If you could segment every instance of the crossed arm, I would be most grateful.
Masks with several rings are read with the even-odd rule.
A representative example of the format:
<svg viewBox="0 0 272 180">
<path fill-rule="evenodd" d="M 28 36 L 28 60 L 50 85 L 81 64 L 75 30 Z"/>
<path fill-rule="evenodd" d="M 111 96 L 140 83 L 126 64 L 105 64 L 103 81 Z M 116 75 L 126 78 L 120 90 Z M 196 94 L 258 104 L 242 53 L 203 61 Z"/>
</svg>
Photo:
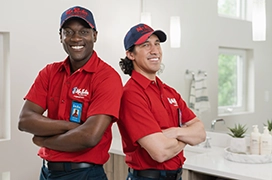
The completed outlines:
<svg viewBox="0 0 272 180">
<path fill-rule="evenodd" d="M 199 143 L 204 141 L 206 136 L 206 135 L 203 123 L 197 118 L 195 118 L 190 121 L 186 123 L 183 127 L 174 127 L 163 130 L 162 133 L 156 133 L 148 135 L 138 140 L 138 142 L 149 154 L 152 158 L 153 159 L 159 162 L 163 162 L 172 158 L 181 152 L 187 144 L 194 145 L 199 144 Z"/>
<path fill-rule="evenodd" d="M 163 130 L 163 133 L 168 137 L 174 138 L 178 139 L 178 140 L 190 145 L 196 145 L 206 140 L 206 132 L 204 126 L 204 125 L 196 116 L 195 118 L 187 122 L 184 126 L 180 127 L 174 127 Z"/>
<path fill-rule="evenodd" d="M 161 163 L 170 159 L 177 155 L 182 151 L 186 144 L 174 138 L 170 138 L 166 137 L 163 133 L 159 132 L 157 133 L 155 133 L 145 136 L 137 141 L 139 142 L 138 143 L 148 152 L 152 159 L 153 159 L 156 161 Z"/>
<path fill-rule="evenodd" d="M 61 151 L 71 152 L 78 151 L 93 147 L 100 141 L 104 133 L 108 126 L 111 122 L 112 118 L 107 115 L 97 115 L 89 117 L 84 123 L 80 125 L 75 123 L 61 120 L 54 120 L 43 116 L 44 109 L 37 105 L 29 101 L 26 101 L 23 107 L 21 112 L 18 126 L 19 130 L 23 131 L 28 132 L 34 135 L 33 140 L 34 143 L 39 146 Z"/>
</svg>

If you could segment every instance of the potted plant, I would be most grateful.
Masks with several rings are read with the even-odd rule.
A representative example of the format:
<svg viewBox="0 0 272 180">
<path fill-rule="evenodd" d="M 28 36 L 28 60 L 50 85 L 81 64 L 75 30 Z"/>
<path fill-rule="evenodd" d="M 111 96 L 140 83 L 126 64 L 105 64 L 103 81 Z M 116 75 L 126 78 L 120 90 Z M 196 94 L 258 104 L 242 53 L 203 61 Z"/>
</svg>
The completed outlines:
<svg viewBox="0 0 272 180">
<path fill-rule="evenodd" d="M 268 123 L 263 125 L 266 126 L 267 126 L 270 133 L 272 134 L 272 120 L 269 120 L 268 118 L 267 122 Z"/>
<path fill-rule="evenodd" d="M 228 128 L 230 131 L 229 135 L 232 137 L 230 141 L 230 151 L 236 153 L 246 153 L 247 149 L 245 137 L 245 134 L 247 130 L 246 125 L 242 125 L 238 123 L 239 124 L 235 124 L 235 126 L 231 128 L 232 127 L 228 127 Z"/>
</svg>

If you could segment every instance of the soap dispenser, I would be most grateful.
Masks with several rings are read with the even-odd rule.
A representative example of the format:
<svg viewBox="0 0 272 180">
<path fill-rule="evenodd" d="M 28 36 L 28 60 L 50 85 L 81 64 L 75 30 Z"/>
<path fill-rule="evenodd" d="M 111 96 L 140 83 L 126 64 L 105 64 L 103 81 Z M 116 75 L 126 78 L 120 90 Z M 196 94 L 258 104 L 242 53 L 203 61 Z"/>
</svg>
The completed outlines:
<svg viewBox="0 0 272 180">
<path fill-rule="evenodd" d="M 253 131 L 251 132 L 250 139 L 250 153 L 252 154 L 259 155 L 260 153 L 260 138 L 261 134 L 259 132 L 258 125 L 253 125 Z"/>
<path fill-rule="evenodd" d="M 272 148 L 272 144 L 271 135 L 269 133 L 268 127 L 266 126 L 264 126 L 263 134 L 261 135 L 260 142 L 260 154 L 263 155 L 270 155 L 271 153 Z"/>
</svg>

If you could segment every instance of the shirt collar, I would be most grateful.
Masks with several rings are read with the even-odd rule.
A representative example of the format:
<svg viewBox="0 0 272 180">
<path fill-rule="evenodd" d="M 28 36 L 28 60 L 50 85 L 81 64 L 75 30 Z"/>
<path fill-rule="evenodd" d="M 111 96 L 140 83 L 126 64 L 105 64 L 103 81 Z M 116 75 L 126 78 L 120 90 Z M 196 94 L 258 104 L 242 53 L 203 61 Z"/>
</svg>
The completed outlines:
<svg viewBox="0 0 272 180">
<path fill-rule="evenodd" d="M 141 86 L 145 89 L 153 82 L 155 82 L 147 78 L 138 72 L 134 70 L 132 72 L 131 78 L 135 81 Z M 162 82 L 156 75 L 156 81 L 159 87 L 164 87 L 164 83 L 162 83 Z"/>
</svg>

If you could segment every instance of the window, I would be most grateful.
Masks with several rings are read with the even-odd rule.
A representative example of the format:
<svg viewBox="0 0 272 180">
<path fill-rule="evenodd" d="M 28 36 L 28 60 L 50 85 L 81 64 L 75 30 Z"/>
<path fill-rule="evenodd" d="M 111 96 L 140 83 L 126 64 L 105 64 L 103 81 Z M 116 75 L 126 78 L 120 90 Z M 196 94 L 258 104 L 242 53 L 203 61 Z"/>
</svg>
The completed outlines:
<svg viewBox="0 0 272 180">
<path fill-rule="evenodd" d="M 251 21 L 252 9 L 252 1 L 254 0 L 218 0 L 217 6 L 218 8 L 218 14 L 221 16 L 238 19 L 246 20 Z"/>
<path fill-rule="evenodd" d="M 237 113 L 244 112 L 248 110 L 247 104 L 248 100 L 248 91 L 247 93 L 248 85 L 247 80 L 248 75 L 247 52 L 246 50 L 226 48 L 219 48 L 218 65 L 218 114 L 224 114 Z"/>
</svg>

